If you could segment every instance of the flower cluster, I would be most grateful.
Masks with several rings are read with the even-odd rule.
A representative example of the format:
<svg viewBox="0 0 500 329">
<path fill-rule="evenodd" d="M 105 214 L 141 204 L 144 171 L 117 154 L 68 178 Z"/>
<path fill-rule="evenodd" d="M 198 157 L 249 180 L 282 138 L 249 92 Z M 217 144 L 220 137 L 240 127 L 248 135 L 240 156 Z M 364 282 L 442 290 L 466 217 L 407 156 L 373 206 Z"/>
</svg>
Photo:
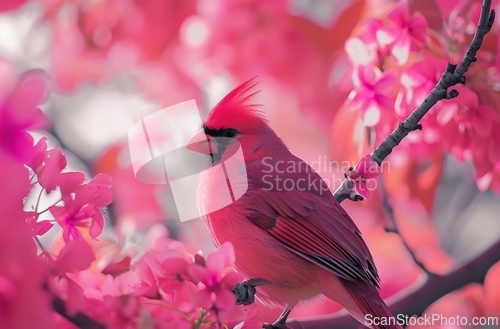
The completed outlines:
<svg viewBox="0 0 500 329">
<path fill-rule="evenodd" d="M 38 105 L 43 102 L 49 88 L 47 74 L 36 69 L 17 76 L 10 62 L 2 59 L 0 75 L 3 89 L 0 95 L 0 158 L 2 165 L 0 176 L 2 183 L 10 187 L 1 189 L 0 218 L 0 255 L 3 261 L 0 267 L 0 326 L 7 328 L 35 327 L 54 328 L 72 328 L 71 319 L 75 316 L 100 322 L 107 328 L 232 328 L 237 325 L 246 329 L 258 328 L 261 321 L 250 309 L 237 306 L 232 287 L 244 278 L 228 269 L 235 263 L 234 249 L 230 243 L 223 244 L 220 249 L 204 257 L 200 254 L 190 255 L 181 242 L 168 239 L 165 234 L 150 243 L 146 251 L 139 255 L 134 248 L 120 250 L 118 243 L 102 236 L 105 225 L 105 209 L 113 200 L 111 177 L 101 173 L 88 180 L 83 173 L 68 171 L 68 160 L 60 148 L 50 148 L 47 136 L 36 141 L 28 130 L 45 127 L 47 122 Z M 50 306 L 63 302 L 64 312 Z M 50 247 L 43 241 L 53 241 Z M 51 204 L 41 210 L 42 204 Z"/>
<path fill-rule="evenodd" d="M 468 46 L 479 17 L 480 1 L 469 1 L 466 7 L 449 8 L 448 18 L 443 31 L 435 31 L 429 27 L 425 17 L 418 11 L 410 15 L 407 0 L 401 2 L 383 18 L 370 18 L 364 24 L 364 34 L 360 37 L 351 37 L 344 46 L 353 66 L 352 80 L 354 87 L 347 101 L 349 108 L 360 111 L 363 124 L 376 134 L 376 141 L 380 142 L 421 103 L 438 81 L 448 61 L 459 63 Z M 478 187 L 483 191 L 490 187 L 500 193 L 499 173 L 500 169 L 500 99 L 496 91 L 497 82 L 500 77 L 497 67 L 497 54 L 482 49 L 479 60 L 468 72 L 466 85 L 456 87 L 460 94 L 457 98 L 440 102 L 422 120 L 424 130 L 412 132 L 395 152 L 408 152 L 421 158 L 430 157 L 445 152 L 453 154 L 458 161 L 471 160 L 474 164 Z"/>
<path fill-rule="evenodd" d="M 365 155 L 354 168 L 350 168 L 350 170 L 345 173 L 345 178 L 353 182 L 354 182 L 355 189 L 358 195 L 362 196 L 363 198 L 367 198 L 370 196 L 372 185 L 370 180 L 374 179 L 380 175 L 381 169 L 379 165 L 374 161 L 372 159 L 371 155 Z"/>
</svg>

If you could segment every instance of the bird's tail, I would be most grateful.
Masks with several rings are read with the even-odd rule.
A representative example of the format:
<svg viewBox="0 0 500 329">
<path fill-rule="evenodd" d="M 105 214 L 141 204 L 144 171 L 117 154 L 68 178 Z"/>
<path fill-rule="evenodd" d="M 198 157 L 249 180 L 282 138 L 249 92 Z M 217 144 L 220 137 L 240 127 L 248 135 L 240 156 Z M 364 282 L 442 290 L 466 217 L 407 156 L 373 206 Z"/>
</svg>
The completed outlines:
<svg viewBox="0 0 500 329">
<path fill-rule="evenodd" d="M 394 317 L 383 300 L 380 296 L 378 291 L 375 287 L 368 283 L 362 282 L 354 282 L 341 279 L 342 284 L 354 302 L 358 309 L 347 309 L 351 315 L 364 325 L 373 329 L 402 329 L 401 325 L 398 322 L 396 317 Z"/>
</svg>

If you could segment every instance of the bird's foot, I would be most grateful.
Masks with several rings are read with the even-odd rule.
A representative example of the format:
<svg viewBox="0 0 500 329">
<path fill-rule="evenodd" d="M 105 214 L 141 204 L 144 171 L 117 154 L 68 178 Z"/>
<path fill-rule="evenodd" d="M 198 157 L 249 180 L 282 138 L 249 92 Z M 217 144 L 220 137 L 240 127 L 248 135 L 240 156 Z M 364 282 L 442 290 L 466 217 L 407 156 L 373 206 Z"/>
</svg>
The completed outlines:
<svg viewBox="0 0 500 329">
<path fill-rule="evenodd" d="M 273 324 L 271 324 L 264 322 L 262 328 L 265 329 L 289 329 L 290 327 L 286 325 L 286 322 L 288 317 L 292 310 L 292 308 L 291 308 L 287 306 L 287 307 Z"/>
<path fill-rule="evenodd" d="M 265 322 L 263 323 L 262 328 L 265 329 L 287 329 L 291 328 L 284 323 L 284 322 L 277 321 L 272 324 Z"/>
<path fill-rule="evenodd" d="M 237 283 L 235 287 L 232 291 L 236 296 L 236 301 L 237 305 L 243 305 L 245 306 L 254 303 L 255 299 L 256 287 L 262 285 L 268 284 L 268 282 L 264 280 L 260 279 L 249 279 L 244 281 Z"/>
</svg>

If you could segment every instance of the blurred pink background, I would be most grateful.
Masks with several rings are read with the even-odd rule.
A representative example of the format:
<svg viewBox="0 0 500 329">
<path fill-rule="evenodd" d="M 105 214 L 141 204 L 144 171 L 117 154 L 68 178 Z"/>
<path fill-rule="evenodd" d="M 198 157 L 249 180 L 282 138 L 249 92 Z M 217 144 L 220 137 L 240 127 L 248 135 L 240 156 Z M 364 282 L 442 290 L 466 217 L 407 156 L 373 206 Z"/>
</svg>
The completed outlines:
<svg viewBox="0 0 500 329">
<path fill-rule="evenodd" d="M 3 0 L 0 4 L 0 55 L 20 72 L 35 68 L 46 70 L 51 78 L 52 90 L 42 109 L 51 122 L 49 130 L 33 132 L 35 139 L 48 135 L 50 144 L 61 146 L 68 158 L 69 167 L 93 175 L 105 172 L 113 177 L 114 202 L 108 207 L 109 216 L 103 236 L 116 244 L 117 236 L 125 237 L 121 247 L 130 244 L 139 248 L 165 226 L 169 236 L 184 242 L 190 252 L 214 250 L 201 220 L 180 222 L 169 186 L 141 184 L 133 174 L 126 136 L 130 127 L 144 116 L 176 103 L 193 99 L 204 114 L 234 86 L 256 76 L 260 82 L 258 99 L 272 126 L 296 155 L 313 165 L 334 189 L 341 183 L 344 171 L 372 149 L 394 126 L 373 130 L 365 129 L 361 111 L 349 108 L 346 100 L 354 87 L 352 55 L 345 45 L 348 38 L 366 36 L 371 32 L 362 23 L 371 18 L 382 18 L 400 2 L 387 0 L 120 0 L 47 0 L 29 1 Z M 433 273 L 443 274 L 485 250 L 500 238 L 499 212 L 500 162 L 492 164 L 485 176 L 477 177 L 479 165 L 477 158 L 464 156 L 464 161 L 441 145 L 451 133 L 442 128 L 439 138 L 418 148 L 405 144 L 391 157 L 383 178 L 403 238 L 419 260 Z M 367 201 L 355 203 L 347 201 L 342 204 L 360 228 L 374 256 L 382 281 L 382 297 L 390 297 L 419 281 L 422 274 L 410 256 L 398 235 L 385 232 L 384 227 L 391 224 L 383 210 L 381 192 L 377 189 Z M 489 270 L 484 283 L 471 283 L 442 297 L 431 305 L 421 305 L 427 312 L 463 316 L 500 316 L 500 262 Z M 408 2 L 409 13 L 421 12 L 427 22 L 431 37 L 439 40 L 455 21 L 463 25 L 471 11 L 476 20 L 471 6 L 481 1 L 415 0 Z M 483 83 L 479 70 L 470 70 L 471 81 L 476 81 L 480 101 L 491 98 L 490 107 L 500 114 L 500 102 L 496 101 L 499 80 L 491 79 Z M 298 319 L 337 312 L 341 307 L 331 301 L 320 300 L 294 310 L 290 317 Z M 492 55 L 481 58 L 491 70 L 496 69 L 498 24 L 483 46 Z M 258 311 L 264 321 L 273 321 L 282 310 L 259 307 Z M 60 232 L 55 231 L 41 241 L 48 246 L 58 244 Z M 493 132 L 483 138 L 496 145 L 500 142 L 499 133 Z M 461 45 L 466 45 L 472 34 L 460 29 L 462 38 Z M 443 62 L 462 58 L 458 51 L 455 58 L 440 52 Z M 452 3 L 469 9 L 454 11 Z M 409 66 L 401 65 L 400 76 Z M 46 199 L 46 206 L 55 200 Z"/>
</svg>

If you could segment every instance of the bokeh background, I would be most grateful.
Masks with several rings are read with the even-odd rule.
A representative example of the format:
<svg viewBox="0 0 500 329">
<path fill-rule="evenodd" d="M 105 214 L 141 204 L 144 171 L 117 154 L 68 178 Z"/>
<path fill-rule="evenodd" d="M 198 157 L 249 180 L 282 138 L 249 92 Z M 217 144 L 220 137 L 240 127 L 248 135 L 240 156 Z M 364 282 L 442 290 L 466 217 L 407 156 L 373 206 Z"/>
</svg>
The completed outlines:
<svg viewBox="0 0 500 329">
<path fill-rule="evenodd" d="M 35 68 L 44 69 L 51 77 L 52 91 L 41 108 L 51 122 L 49 130 L 32 132 L 35 137 L 48 136 L 50 144 L 60 146 L 68 157 L 70 169 L 83 171 L 90 176 L 105 172 L 113 177 L 114 202 L 109 206 L 104 238 L 140 248 L 153 236 L 166 234 L 185 243 L 190 252 L 214 250 L 201 220 L 180 222 L 170 186 L 144 184 L 135 179 L 127 143 L 127 133 L 132 125 L 149 114 L 180 102 L 195 99 L 203 115 L 234 86 L 257 76 L 260 92 L 257 97 L 272 126 L 295 154 L 313 165 L 334 189 L 342 180 L 344 171 L 366 154 L 394 127 L 395 121 L 371 120 L 372 114 L 349 105 L 350 94 L 359 87 L 355 67 L 373 54 L 369 39 L 380 27 L 365 24 L 372 19 L 382 19 L 401 2 L 383 0 L 30 0 L 0 0 L 0 57 L 21 72 Z M 442 274 L 460 267 L 463 262 L 476 257 L 500 239 L 500 162 L 495 153 L 487 170 L 480 167 L 485 155 L 474 155 L 477 145 L 491 144 L 491 155 L 499 149 L 500 135 L 494 130 L 482 135 L 482 144 L 468 144 L 459 156 L 456 150 L 463 144 L 451 145 L 445 141 L 461 139 L 458 131 L 424 124 L 435 135 L 416 132 L 412 140 L 404 143 L 390 158 L 380 181 L 387 193 L 378 188 L 363 202 L 343 204 L 361 230 L 373 254 L 382 279 L 382 296 L 388 298 L 421 281 L 422 271 L 414 262 L 407 248 L 433 273 Z M 425 51 L 445 61 L 435 65 L 439 74 L 448 60 L 460 60 L 477 23 L 479 1 L 411 0 L 404 3 L 411 18 L 418 10 L 425 19 L 431 46 L 446 43 L 440 50 L 414 50 L 408 63 L 420 61 Z M 431 305 L 416 305 L 420 309 L 455 316 L 500 316 L 500 262 L 489 269 L 484 283 L 481 278 L 447 294 Z M 486 104 L 499 114 L 497 56 L 498 26 L 485 39 L 484 54 L 469 75 L 480 104 Z M 341 309 L 334 302 L 321 300 L 294 310 L 291 317 L 302 318 L 331 313 Z M 386 212 L 386 200 L 391 205 L 401 235 L 384 231 L 392 223 Z M 398 83 L 416 91 L 421 85 L 404 84 L 404 73 L 410 64 L 403 64 L 394 70 Z M 265 321 L 272 321 L 282 310 L 259 307 L 259 313 Z M 60 232 L 55 229 L 42 240 L 48 246 L 58 241 Z M 382 117 L 398 118 L 397 103 L 391 113 L 380 111 Z M 460 110 L 467 110 L 468 100 L 457 100 Z M 44 201 L 48 206 L 55 201 L 48 198 Z M 499 248 L 488 252 L 500 255 Z"/>
</svg>

